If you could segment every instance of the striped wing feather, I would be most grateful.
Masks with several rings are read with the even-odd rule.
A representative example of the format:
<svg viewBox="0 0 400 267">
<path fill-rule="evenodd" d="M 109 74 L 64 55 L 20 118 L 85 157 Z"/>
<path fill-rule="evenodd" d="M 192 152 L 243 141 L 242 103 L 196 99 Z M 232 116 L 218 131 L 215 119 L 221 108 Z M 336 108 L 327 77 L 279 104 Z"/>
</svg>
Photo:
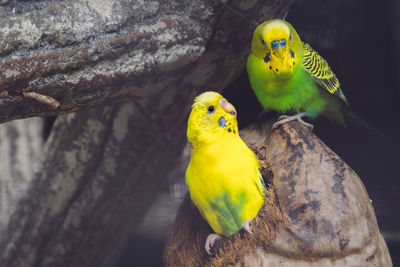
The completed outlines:
<svg viewBox="0 0 400 267">
<path fill-rule="evenodd" d="M 340 88 L 340 84 L 335 74 L 333 73 L 325 59 L 324 59 L 308 44 L 303 42 L 304 53 L 303 60 L 303 64 L 308 73 L 310 73 L 313 78 L 321 87 L 325 89 L 331 94 L 333 94 L 339 97 L 348 105 L 347 99 Z"/>
</svg>

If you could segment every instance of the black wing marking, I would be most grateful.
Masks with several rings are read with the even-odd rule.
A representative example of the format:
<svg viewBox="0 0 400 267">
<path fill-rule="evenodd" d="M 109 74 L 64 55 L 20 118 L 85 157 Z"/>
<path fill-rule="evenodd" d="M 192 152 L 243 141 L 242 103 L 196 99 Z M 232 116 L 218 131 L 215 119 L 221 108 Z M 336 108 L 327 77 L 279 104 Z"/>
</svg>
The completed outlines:
<svg viewBox="0 0 400 267">
<path fill-rule="evenodd" d="M 339 97 L 348 105 L 348 102 L 340 87 L 340 84 L 335 74 L 333 73 L 325 59 L 324 59 L 312 48 L 308 44 L 303 42 L 304 53 L 303 60 L 303 65 L 307 71 L 320 86 L 325 89 L 331 94 L 333 94 Z"/>
</svg>

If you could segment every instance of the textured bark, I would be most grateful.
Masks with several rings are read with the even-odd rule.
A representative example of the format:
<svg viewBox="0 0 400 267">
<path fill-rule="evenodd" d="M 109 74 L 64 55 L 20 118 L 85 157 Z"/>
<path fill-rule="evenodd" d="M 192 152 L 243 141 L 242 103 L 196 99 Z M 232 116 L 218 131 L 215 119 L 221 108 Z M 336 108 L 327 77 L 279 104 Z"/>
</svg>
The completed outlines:
<svg viewBox="0 0 400 267">
<path fill-rule="evenodd" d="M 153 120 L 132 103 L 126 103 L 119 106 L 111 106 L 59 117 L 56 122 L 44 152 L 45 156 L 31 182 L 28 192 L 20 201 L 18 208 L 11 218 L 7 229 L 3 230 L 0 242 L 1 266 L 112 266 L 128 236 L 134 231 L 154 197 L 163 178 L 174 160 L 172 154 L 177 154 L 182 148 L 182 141 L 184 134 L 179 126 L 166 131 L 164 125 L 157 120 Z M 160 147 L 168 143 L 170 149 L 160 151 Z M 172 123 L 172 117 L 166 117 L 164 124 Z M 179 104 L 170 111 L 177 112 Z M 148 128 L 140 128 L 143 123 L 147 124 Z M 144 147 L 142 141 L 149 145 Z M 151 133 L 146 130 L 153 128 Z"/>
<path fill-rule="evenodd" d="M 188 197 L 179 212 L 165 254 L 165 260 L 168 266 L 220 266 L 224 265 L 235 266 L 392 266 L 390 256 L 385 242 L 379 230 L 374 212 L 367 193 L 360 179 L 351 168 L 311 132 L 306 128 L 296 122 L 291 122 L 280 127 L 271 133 L 253 126 L 241 132 L 247 143 L 256 151 L 261 163 L 263 176 L 271 182 L 264 206 L 253 224 L 254 235 L 249 235 L 242 230 L 233 236 L 217 242 L 215 251 L 216 255 L 208 258 L 203 250 L 204 242 L 209 230 Z"/>
<path fill-rule="evenodd" d="M 43 139 L 43 121 L 39 118 L 32 118 L 30 119 L 13 121 L 0 125 L 0 232 L 2 232 L 8 224 L 10 217 L 16 210 L 19 199 L 24 196 L 31 180 L 34 169 L 37 165 L 42 151 Z"/>
<path fill-rule="evenodd" d="M 83 0 L 75 1 L 48 1 L 44 2 L 12 1 L 7 5 L 0 7 L 0 86 L 1 90 L 0 107 L 0 122 L 32 116 L 43 116 L 75 111 L 92 106 L 133 97 L 155 96 L 164 92 L 168 88 L 175 87 L 175 93 L 187 90 L 210 88 L 218 89 L 226 85 L 244 66 L 249 47 L 253 27 L 230 11 L 218 1 L 205 0 L 185 1 Z M 288 8 L 289 0 L 271 0 L 269 1 L 232 1 L 231 5 L 246 17 L 258 22 L 274 17 L 279 17 Z M 50 101 L 35 100 L 25 96 L 26 92 L 33 92 L 47 97 Z M 168 98 L 173 99 L 172 90 Z M 50 102 L 59 103 L 58 107 Z"/>
</svg>

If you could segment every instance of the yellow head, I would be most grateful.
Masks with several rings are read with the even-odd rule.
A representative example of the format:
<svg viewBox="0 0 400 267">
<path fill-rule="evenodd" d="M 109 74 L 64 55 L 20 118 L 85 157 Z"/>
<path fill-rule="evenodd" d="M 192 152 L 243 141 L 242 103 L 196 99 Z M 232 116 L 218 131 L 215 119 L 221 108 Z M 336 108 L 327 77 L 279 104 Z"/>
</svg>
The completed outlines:
<svg viewBox="0 0 400 267">
<path fill-rule="evenodd" d="M 188 122 L 187 135 L 188 141 L 191 143 L 192 147 L 197 147 L 199 144 L 213 141 L 218 134 L 238 135 L 238 129 L 236 117 L 236 111 L 233 105 L 231 104 L 218 93 L 209 91 L 201 94 L 195 98 L 189 118 Z"/>
<path fill-rule="evenodd" d="M 269 20 L 259 25 L 254 32 L 252 43 L 252 53 L 257 57 L 261 59 L 265 62 L 266 70 L 269 72 L 281 75 L 284 74 L 291 73 L 301 62 L 303 54 L 302 44 L 300 38 L 295 30 L 288 22 L 281 20 Z"/>
</svg>

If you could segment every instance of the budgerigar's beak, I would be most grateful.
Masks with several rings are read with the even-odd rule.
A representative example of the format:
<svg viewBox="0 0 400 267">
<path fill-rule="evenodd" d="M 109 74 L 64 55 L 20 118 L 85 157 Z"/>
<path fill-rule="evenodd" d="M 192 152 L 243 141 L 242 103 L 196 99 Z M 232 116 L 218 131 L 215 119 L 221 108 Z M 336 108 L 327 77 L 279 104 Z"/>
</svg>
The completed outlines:
<svg viewBox="0 0 400 267">
<path fill-rule="evenodd" d="M 273 52 L 273 54 L 279 58 L 283 58 L 286 55 L 287 51 L 287 47 L 285 38 L 280 40 L 274 41 L 271 42 L 271 48 Z"/>
<path fill-rule="evenodd" d="M 279 58 L 283 58 L 285 56 L 286 52 L 286 47 L 285 47 L 281 46 L 283 47 L 278 47 L 274 49 L 273 50 L 274 55 L 278 57 Z"/>
<path fill-rule="evenodd" d="M 236 117 L 236 113 L 237 114 L 234 106 L 228 102 L 225 98 L 221 98 L 219 101 L 219 103 L 222 109 L 228 113 L 234 116 L 235 117 Z"/>
</svg>

